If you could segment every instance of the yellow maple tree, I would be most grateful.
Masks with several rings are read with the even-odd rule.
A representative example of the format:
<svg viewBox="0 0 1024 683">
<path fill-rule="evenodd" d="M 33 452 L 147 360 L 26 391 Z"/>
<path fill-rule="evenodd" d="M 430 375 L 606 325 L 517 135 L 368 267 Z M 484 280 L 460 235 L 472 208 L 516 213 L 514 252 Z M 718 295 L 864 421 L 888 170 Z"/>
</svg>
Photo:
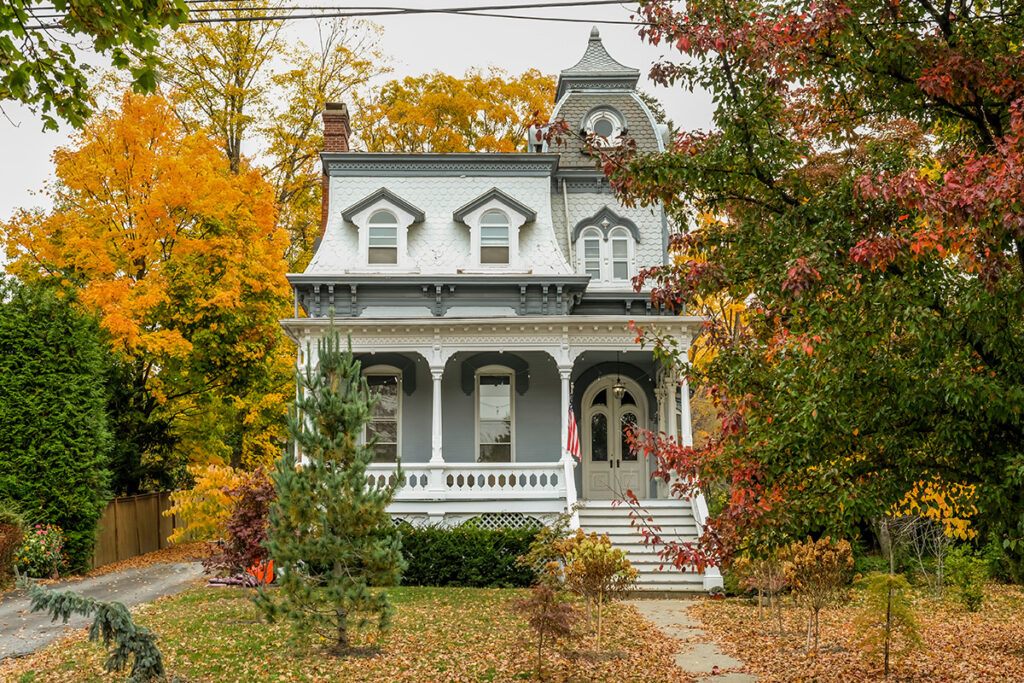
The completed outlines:
<svg viewBox="0 0 1024 683">
<path fill-rule="evenodd" d="M 276 452 L 283 433 L 284 405 L 290 393 L 290 349 L 276 321 L 287 311 L 289 288 L 284 276 L 287 234 L 276 225 L 274 191 L 256 170 L 243 168 L 234 174 L 227 159 L 205 135 L 186 132 L 164 98 L 126 93 L 115 108 L 95 116 L 69 146 L 54 153 L 55 181 L 51 188 L 51 211 L 22 211 L 0 227 L 12 271 L 23 279 L 57 278 L 79 304 L 96 313 L 116 355 L 130 371 L 129 385 L 147 397 L 132 404 L 151 418 L 169 422 L 179 451 L 192 461 L 247 460 L 264 462 Z"/>
<path fill-rule="evenodd" d="M 499 69 L 492 68 L 486 71 L 470 70 L 462 78 L 437 71 L 421 76 L 389 81 L 378 90 L 356 100 L 352 124 L 359 142 L 368 152 L 504 152 L 525 151 L 527 128 L 536 121 L 548 121 L 554 100 L 555 79 L 533 68 L 515 77 Z"/>
</svg>

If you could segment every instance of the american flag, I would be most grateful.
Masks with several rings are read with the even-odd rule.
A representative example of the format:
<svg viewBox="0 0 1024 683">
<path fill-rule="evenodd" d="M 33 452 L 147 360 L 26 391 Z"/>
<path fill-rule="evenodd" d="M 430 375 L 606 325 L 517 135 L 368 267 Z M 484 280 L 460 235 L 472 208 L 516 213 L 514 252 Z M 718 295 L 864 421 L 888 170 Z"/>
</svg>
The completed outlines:
<svg viewBox="0 0 1024 683">
<path fill-rule="evenodd" d="M 577 422 L 571 406 L 568 412 L 568 432 L 566 448 L 570 454 L 574 456 L 578 461 L 581 458 L 580 451 L 580 442 Z"/>
</svg>

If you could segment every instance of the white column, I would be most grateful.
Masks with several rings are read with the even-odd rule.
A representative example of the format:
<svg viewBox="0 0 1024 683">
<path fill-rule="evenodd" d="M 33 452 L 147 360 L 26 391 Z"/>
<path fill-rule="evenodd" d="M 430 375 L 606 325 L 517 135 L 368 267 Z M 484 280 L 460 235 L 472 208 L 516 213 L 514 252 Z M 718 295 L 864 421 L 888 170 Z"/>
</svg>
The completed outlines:
<svg viewBox="0 0 1024 683">
<path fill-rule="evenodd" d="M 442 400 L 441 383 L 444 367 L 431 367 L 432 383 L 433 388 L 432 397 L 432 423 L 431 438 L 432 449 L 430 462 L 433 464 L 443 464 L 442 443 Z"/>
<path fill-rule="evenodd" d="M 563 466 L 563 477 L 565 481 L 567 510 L 573 510 L 570 521 L 570 529 L 579 529 L 579 518 L 578 511 L 574 510 L 578 500 L 576 491 L 574 471 L 576 464 L 574 457 L 567 448 L 568 443 L 569 413 L 571 406 L 570 381 L 573 366 L 558 366 L 561 383 L 561 459 Z"/>
<path fill-rule="evenodd" d="M 688 380 L 684 374 L 679 389 L 681 393 L 681 432 L 679 435 L 680 442 L 685 446 L 693 446 L 693 441 L 692 426 L 690 404 L 690 394 L 688 386 Z"/>
</svg>

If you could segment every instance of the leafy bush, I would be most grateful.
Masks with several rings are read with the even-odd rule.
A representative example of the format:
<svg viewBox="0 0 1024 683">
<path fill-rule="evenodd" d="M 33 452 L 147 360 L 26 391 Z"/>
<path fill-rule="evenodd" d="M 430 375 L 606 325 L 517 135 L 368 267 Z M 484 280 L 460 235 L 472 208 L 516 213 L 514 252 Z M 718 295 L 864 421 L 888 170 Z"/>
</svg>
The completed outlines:
<svg viewBox="0 0 1024 683">
<path fill-rule="evenodd" d="M 66 557 L 64 552 L 65 538 L 62 530 L 58 526 L 47 524 L 37 524 L 28 530 L 23 542 L 16 555 L 16 565 L 20 573 L 33 578 L 56 578 L 66 566 Z"/>
<path fill-rule="evenodd" d="M 817 652 L 819 641 L 819 615 L 821 610 L 837 601 L 849 580 L 854 565 L 850 543 L 844 540 L 834 541 L 828 536 L 817 541 L 793 542 L 785 551 L 785 576 L 798 602 L 808 610 L 807 644 Z"/>
<path fill-rule="evenodd" d="M 779 594 L 787 585 L 783 564 L 777 549 L 756 557 L 741 556 L 734 561 L 730 572 L 741 588 L 756 591 L 758 604 L 758 619 L 763 618 L 766 597 L 768 607 L 774 609 L 780 635 L 784 630 Z"/>
<path fill-rule="evenodd" d="M 134 623 L 128 610 L 123 604 L 116 602 L 104 602 L 70 591 L 49 591 L 27 580 L 21 585 L 28 590 L 33 612 L 47 611 L 55 622 L 59 619 L 66 623 L 74 614 L 94 618 L 89 631 L 89 642 L 101 641 L 104 647 L 112 647 L 105 664 L 107 672 L 119 672 L 130 667 L 127 683 L 146 683 L 165 680 L 165 670 L 161 653 L 156 644 L 157 637 L 153 632 Z"/>
<path fill-rule="evenodd" d="M 40 285 L 24 285 L 0 277 L 0 455 L 0 498 L 12 501 L 29 520 L 61 526 L 66 536 L 66 551 L 73 571 L 87 568 L 91 560 L 97 525 L 109 499 L 108 455 L 110 448 L 104 374 L 110 359 L 96 320 L 77 311 L 71 302 Z"/>
<path fill-rule="evenodd" d="M 566 562 L 564 571 L 566 587 L 586 599 L 596 613 L 597 621 L 596 649 L 600 652 L 601 646 L 603 609 L 608 602 L 620 599 L 635 586 L 639 572 L 630 564 L 624 551 L 613 547 L 608 536 L 594 533 L 587 535 L 580 529 L 570 540 L 571 548 L 566 554 Z"/>
<path fill-rule="evenodd" d="M 855 626 L 860 637 L 860 647 L 870 656 L 882 656 L 884 675 L 887 679 L 890 672 L 891 655 L 902 655 L 922 645 L 918 624 L 914 615 L 909 595 L 911 588 L 905 577 L 899 574 L 873 573 L 864 577 L 857 583 L 865 589 L 865 605 L 855 621 Z"/>
<path fill-rule="evenodd" d="M 167 516 L 174 515 L 180 523 L 168 539 L 173 543 L 194 540 L 205 540 L 210 541 L 225 538 L 227 531 L 226 527 L 233 509 L 233 501 L 229 491 L 242 483 L 243 473 L 229 466 L 215 465 L 206 466 L 189 466 L 188 473 L 194 478 L 194 486 L 190 489 L 175 492 L 171 495 L 172 507 L 163 514 Z"/>
<path fill-rule="evenodd" d="M 549 645 L 561 638 L 565 638 L 571 635 L 573 625 L 578 617 L 576 609 L 553 587 L 545 583 L 538 583 L 531 591 L 528 597 L 514 602 L 514 607 L 525 619 L 536 635 L 537 645 L 535 672 L 538 680 L 544 680 L 543 666 L 545 645 Z"/>
<path fill-rule="evenodd" d="M 5 501 L 0 501 L 0 587 L 7 583 L 13 573 L 16 553 L 22 545 L 25 536 L 26 526 L 23 518 L 12 503 Z"/>
<path fill-rule="evenodd" d="M 534 583 L 538 575 L 535 569 L 517 561 L 519 557 L 526 554 L 539 531 L 535 528 L 503 529 L 488 529 L 469 524 L 456 527 L 427 526 L 423 527 L 401 524 L 402 547 L 408 566 L 403 576 L 403 584 L 414 586 L 527 587 Z"/>
<path fill-rule="evenodd" d="M 985 561 L 975 556 L 968 546 L 958 546 L 949 553 L 947 560 L 947 574 L 959 600 L 968 611 L 975 612 L 981 609 L 984 598 L 984 584 L 987 577 L 987 570 Z"/>
<path fill-rule="evenodd" d="M 204 562 L 205 567 L 224 569 L 231 573 L 244 571 L 267 559 L 268 552 L 265 546 L 271 504 L 276 498 L 274 483 L 265 471 L 261 469 L 242 476 L 240 484 L 225 491 L 233 502 L 232 511 L 226 525 L 226 536 L 220 552 Z"/>
</svg>

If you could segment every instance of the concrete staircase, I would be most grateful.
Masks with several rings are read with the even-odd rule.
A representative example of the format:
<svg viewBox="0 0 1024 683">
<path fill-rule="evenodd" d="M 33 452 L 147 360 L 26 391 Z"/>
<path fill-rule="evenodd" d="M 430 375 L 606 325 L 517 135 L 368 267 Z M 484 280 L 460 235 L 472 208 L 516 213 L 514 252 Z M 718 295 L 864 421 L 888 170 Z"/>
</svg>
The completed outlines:
<svg viewBox="0 0 1024 683">
<path fill-rule="evenodd" d="M 694 571 L 680 571 L 669 565 L 664 565 L 658 555 L 659 547 L 645 544 L 638 528 L 631 525 L 630 510 L 626 505 L 613 506 L 611 501 L 590 500 L 579 510 L 580 526 L 587 533 L 595 532 L 608 535 L 613 545 L 626 551 L 630 561 L 639 571 L 637 590 L 649 592 L 705 592 L 705 576 Z M 695 540 L 698 534 L 696 521 L 688 504 L 678 500 L 641 500 L 641 507 L 653 521 L 649 523 L 652 527 L 660 527 L 660 536 L 667 540 Z M 720 577 L 713 582 L 720 586 Z"/>
</svg>

